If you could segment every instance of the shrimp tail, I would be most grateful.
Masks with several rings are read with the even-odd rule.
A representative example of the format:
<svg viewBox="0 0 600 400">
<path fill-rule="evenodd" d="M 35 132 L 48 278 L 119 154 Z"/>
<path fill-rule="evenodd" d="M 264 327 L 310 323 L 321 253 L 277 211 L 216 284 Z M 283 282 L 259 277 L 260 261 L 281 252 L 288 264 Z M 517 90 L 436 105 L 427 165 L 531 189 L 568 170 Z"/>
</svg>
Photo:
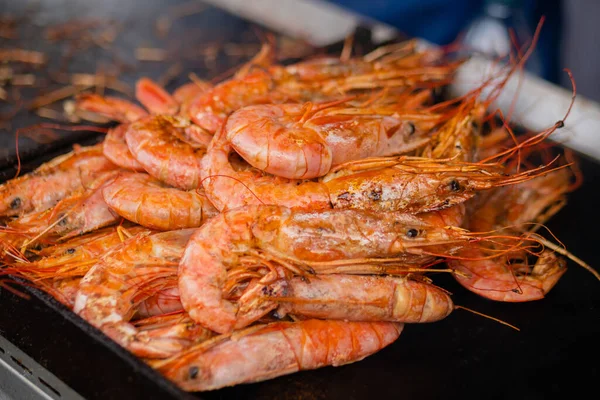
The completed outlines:
<svg viewBox="0 0 600 400">
<path fill-rule="evenodd" d="M 502 262 L 502 258 L 479 260 L 454 260 L 449 262 L 451 267 L 464 274 L 454 275 L 457 281 L 468 290 L 488 299 L 504 302 L 524 302 L 542 299 L 557 283 L 567 270 L 565 260 L 550 250 L 544 250 L 532 268 L 526 266 L 522 268 Z M 464 255 L 476 257 L 478 252 L 474 250 L 468 250 Z"/>
</svg>

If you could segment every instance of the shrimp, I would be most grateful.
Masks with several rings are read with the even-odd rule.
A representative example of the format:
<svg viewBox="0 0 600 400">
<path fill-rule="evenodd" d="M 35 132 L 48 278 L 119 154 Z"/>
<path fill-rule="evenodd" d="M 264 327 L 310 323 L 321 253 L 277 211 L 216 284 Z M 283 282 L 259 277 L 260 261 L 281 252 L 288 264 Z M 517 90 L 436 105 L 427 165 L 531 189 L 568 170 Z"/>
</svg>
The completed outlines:
<svg viewBox="0 0 600 400">
<path fill-rule="evenodd" d="M 472 197 L 479 191 L 522 182 L 544 172 L 537 168 L 507 176 L 502 165 L 497 163 L 467 163 L 446 159 L 441 160 L 407 156 L 367 159 L 350 162 L 334 168 L 318 182 L 310 181 L 288 180 L 284 178 L 269 176 L 255 170 L 236 171 L 228 160 L 232 149 L 231 145 L 224 137 L 224 129 L 213 139 L 202 162 L 200 173 L 205 191 L 212 204 L 220 211 L 251 204 L 275 204 L 289 207 L 318 209 L 339 208 L 354 208 L 381 211 L 425 212 L 449 207 Z"/>
<path fill-rule="evenodd" d="M 172 289 L 177 279 L 177 266 L 185 245 L 193 231 L 193 229 L 163 232 L 147 235 L 137 235 L 127 240 L 118 248 L 102 257 L 81 280 L 75 302 L 74 311 L 88 322 L 101 330 L 119 344 L 140 357 L 155 358 L 166 357 L 182 350 L 185 346 L 176 338 L 157 338 L 157 340 L 150 340 L 145 333 L 139 331 L 129 322 L 134 315 L 139 304 L 166 289 Z"/>
<path fill-rule="evenodd" d="M 251 204 L 275 204 L 293 207 L 301 207 L 321 209 L 330 207 L 329 195 L 326 187 L 318 182 L 290 180 L 278 177 L 268 176 L 261 171 L 254 169 L 236 170 L 230 161 L 231 146 L 224 136 L 225 131 L 221 130 L 219 134 L 215 135 L 205 155 L 201 160 L 200 175 L 205 193 L 213 205 L 220 211 Z"/>
<path fill-rule="evenodd" d="M 268 173 L 291 179 L 309 179 L 324 175 L 334 166 L 350 161 L 368 157 L 393 155 L 406 153 L 426 144 L 429 139 L 427 134 L 435 122 L 435 115 L 431 119 L 418 122 L 404 118 L 395 110 L 365 108 L 333 107 L 326 105 L 315 105 L 315 111 L 310 103 L 303 105 L 298 104 L 264 105 L 248 106 L 233 113 L 228 119 L 225 127 L 227 138 L 237 153 L 253 166 Z"/>
<path fill-rule="evenodd" d="M 9 181 L 0 186 L 0 217 L 21 216 L 28 213 L 45 211 L 70 194 L 81 189 L 88 183 L 108 172 L 116 170 L 117 166 L 103 155 L 101 144 L 89 147 L 83 147 L 75 146 L 72 152 L 58 157 L 42 165 L 32 172 Z"/>
<path fill-rule="evenodd" d="M 374 161 L 367 159 L 349 163 L 325 176 L 322 181 L 327 186 L 331 203 L 334 208 L 364 208 L 376 211 L 384 211 L 399 210 L 416 213 L 438 210 L 466 201 L 479 192 L 499 187 L 511 185 L 526 181 L 544 173 L 544 166 L 509 175 L 503 172 L 502 165 L 494 163 L 469 163 L 444 159 L 432 159 L 416 157 L 400 157 L 395 159 L 379 160 Z M 385 168 L 369 168 L 369 165 L 379 165 Z"/>
<path fill-rule="evenodd" d="M 513 302 L 523 302 L 541 299 L 554 287 L 567 270 L 565 261 L 550 250 L 543 249 L 532 267 L 527 263 L 527 253 L 514 251 L 501 258 L 489 258 L 482 248 L 471 248 L 467 246 L 457 254 L 457 259 L 448 260 L 449 266 L 463 273 L 455 278 L 465 288 L 486 298 L 498 301 Z M 570 184 L 571 175 L 567 169 L 561 169 L 513 187 L 500 188 L 491 193 L 472 215 L 468 225 L 472 230 L 487 231 L 502 229 L 506 226 L 510 227 L 509 234 L 515 235 L 534 230 L 564 206 L 566 202 L 565 194 L 574 187 Z"/>
<path fill-rule="evenodd" d="M 198 227 L 209 218 L 217 214 L 217 211 L 203 194 L 199 191 L 184 191 L 166 186 L 148 175 L 140 173 L 122 174 L 103 189 L 103 197 L 109 207 L 121 216 L 131 221 L 152 229 L 163 230 L 169 230 Z"/>
<path fill-rule="evenodd" d="M 268 285 L 263 286 L 262 292 L 266 299 L 277 302 L 281 305 L 276 311 L 278 317 L 289 314 L 312 318 L 352 321 L 423 323 L 439 321 L 449 315 L 455 306 L 446 292 L 430 284 L 399 277 L 341 275 L 316 275 L 308 281 L 300 277 L 291 278 L 282 291 L 273 293 Z"/>
<path fill-rule="evenodd" d="M 265 253 L 264 260 L 277 260 L 301 276 L 309 270 L 318 274 L 320 265 L 329 266 L 332 261 L 341 261 L 340 265 L 351 265 L 367 261 L 373 263 L 400 256 L 399 260 L 409 265 L 415 262 L 424 263 L 431 262 L 435 258 L 422 256 L 424 248 L 434 252 L 454 251 L 451 246 L 469 239 L 461 230 L 429 225 L 413 215 L 392 213 L 372 213 L 358 210 L 298 211 L 279 206 L 247 206 L 222 213 L 209 220 L 192 235 L 186 247 L 179 266 L 179 287 L 181 302 L 192 319 L 217 332 L 224 333 L 246 325 L 261 316 L 253 311 L 246 315 L 239 313 L 238 305 L 224 297 L 223 292 L 228 279 L 228 270 L 236 267 L 245 257 Z M 264 313 L 276 308 L 274 304 L 263 308 Z"/>
<path fill-rule="evenodd" d="M 103 142 L 103 152 L 106 157 L 115 164 L 124 169 L 135 171 L 144 171 L 143 166 L 134 158 L 126 144 L 125 138 L 125 134 L 129 127 L 129 124 L 123 123 L 108 131 Z"/>
<path fill-rule="evenodd" d="M 105 228 L 73 238 L 64 242 L 42 249 L 35 253 L 35 258 L 31 260 L 25 260 L 7 261 L 1 273 L 20 277 L 35 284 L 41 289 L 46 291 L 67 307 L 72 308 L 80 279 L 85 275 L 100 256 L 119 245 L 126 235 L 133 235 L 141 232 L 144 228 L 133 226 L 129 227 Z"/>
<path fill-rule="evenodd" d="M 108 96 L 104 97 L 96 94 L 86 93 L 78 96 L 76 100 L 76 105 L 77 109 L 98 114 L 111 120 L 126 123 L 135 121 L 148 115 L 148 112 L 139 106 L 127 100 L 121 99 L 117 97 Z"/>
<path fill-rule="evenodd" d="M 131 124 L 125 135 L 125 139 L 129 149 L 135 158 L 151 176 L 171 186 L 186 190 L 199 189 L 200 181 L 201 160 L 206 152 L 206 143 L 200 144 L 196 143 L 192 140 L 182 140 L 190 137 L 190 130 L 195 130 L 188 120 L 176 117 L 158 115 L 146 118 Z"/>
<path fill-rule="evenodd" d="M 2 240 L 6 244 L 18 247 L 22 247 L 21 252 L 34 244 L 47 245 L 68 239 L 118 222 L 118 216 L 108 207 L 102 196 L 102 189 L 115 178 L 119 172 L 115 171 L 97 179 L 86 188 L 78 191 L 63 199 L 55 206 L 49 210 L 27 214 L 7 224 Z"/>
<path fill-rule="evenodd" d="M 96 94 L 85 93 L 77 97 L 76 104 L 77 108 L 85 111 L 95 113 L 121 123 L 127 123 L 134 122 L 148 116 L 148 112 L 131 101 L 109 96 L 103 97 Z M 136 99 L 146 107 L 151 112 L 157 114 L 166 114 L 173 115 L 177 113 L 179 106 L 176 100 L 161 87 L 158 84 L 147 78 L 141 78 L 136 82 L 135 95 Z"/>
<path fill-rule="evenodd" d="M 330 365 L 338 366 L 358 361 L 380 350 L 395 341 L 399 336 L 403 328 L 403 324 L 387 323 L 353 322 L 310 320 L 295 322 L 278 322 L 251 328 L 228 335 L 218 336 L 206 342 L 193 346 L 169 359 L 150 364 L 156 369 L 186 391 L 201 391 L 212 390 L 243 383 L 257 382 L 304 370 L 314 369 Z"/>
<path fill-rule="evenodd" d="M 124 111 L 132 107 L 138 111 L 138 106 L 123 100 L 116 102 L 110 102 L 96 95 L 89 95 L 79 98 L 79 107 L 89 111 L 95 111 L 123 123 L 122 125 L 110 131 L 104 146 L 107 156 L 125 168 L 137 171 L 146 171 L 160 180 L 170 184 L 183 180 L 185 186 L 189 177 L 179 175 L 186 175 L 181 169 L 189 168 L 189 164 L 176 162 L 181 157 L 184 161 L 187 155 L 199 148 L 206 148 L 212 137 L 190 122 L 185 116 L 180 114 L 180 105 L 177 99 L 188 103 L 192 100 L 188 97 L 195 95 L 207 88 L 194 84 L 194 88 L 187 87 L 176 91 L 177 97 L 172 96 L 156 83 L 147 78 L 141 78 L 136 85 L 136 98 L 151 111 L 150 115 L 146 112 L 129 112 L 123 115 Z M 170 148 L 174 151 L 173 165 L 166 165 L 164 150 Z M 187 189 L 196 188 L 188 185 Z M 130 107 L 121 103 L 129 103 Z M 170 178 L 163 178 L 166 174 Z M 172 174 L 175 178 L 171 179 Z"/>
<path fill-rule="evenodd" d="M 402 58 L 393 56 L 362 59 L 353 59 L 346 61 L 331 58 L 307 61 L 285 67 L 276 65 L 245 73 L 223 82 L 201 95 L 190 105 L 189 112 L 191 120 L 211 134 L 216 133 L 231 113 L 245 106 L 272 103 L 281 103 L 336 100 L 343 96 L 345 92 L 386 87 L 413 87 L 418 83 L 426 82 L 431 86 L 445 82 L 460 63 L 437 66 L 431 66 L 431 58 L 427 51 L 419 53 L 416 63 L 406 66 L 399 62 Z"/>
<path fill-rule="evenodd" d="M 179 110 L 179 104 L 177 100 L 151 79 L 145 77 L 139 79 L 136 83 L 136 97 L 144 106 L 148 110 L 153 114 L 158 114 L 175 115 Z"/>
</svg>

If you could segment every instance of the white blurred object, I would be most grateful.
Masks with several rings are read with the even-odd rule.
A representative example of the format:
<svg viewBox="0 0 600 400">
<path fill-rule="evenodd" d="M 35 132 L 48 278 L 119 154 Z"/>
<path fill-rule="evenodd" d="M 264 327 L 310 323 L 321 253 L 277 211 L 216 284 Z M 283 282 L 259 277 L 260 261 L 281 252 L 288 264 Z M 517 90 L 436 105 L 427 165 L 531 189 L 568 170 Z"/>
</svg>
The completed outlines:
<svg viewBox="0 0 600 400">
<path fill-rule="evenodd" d="M 468 51 L 488 56 L 492 61 L 508 57 L 510 53 L 517 45 L 519 49 L 525 49 L 532 43 L 533 35 L 529 28 L 523 9 L 523 1 L 517 0 L 486 0 L 481 14 L 465 29 L 462 44 Z M 529 56 L 525 68 L 537 75 L 542 75 L 542 64 L 535 49 Z"/>
<path fill-rule="evenodd" d="M 495 102 L 494 107 L 501 109 L 506 117 L 512 108 L 511 122 L 521 126 L 530 131 L 539 132 L 549 128 L 558 121 L 563 119 L 571 103 L 573 92 L 553 84 L 525 71 L 523 76 L 517 72 L 511 77 Z M 562 144 L 576 151 L 600 161 L 600 104 L 577 95 L 572 109 L 566 120 L 563 128 L 558 129 L 550 136 L 551 140 Z M 480 56 L 474 56 L 458 70 L 456 78 L 450 89 L 452 96 L 461 96 L 481 85 L 485 81 L 491 77 L 501 75 L 499 66 L 491 63 L 488 59 Z"/>
<path fill-rule="evenodd" d="M 396 29 L 386 24 L 372 20 L 336 5 L 319 0 L 202 0 L 205 2 L 221 8 L 250 20 L 268 27 L 273 30 L 284 33 L 292 37 L 301 38 L 316 46 L 325 46 L 336 42 L 353 33 L 360 24 L 371 28 L 373 42 L 377 43 L 392 39 L 399 34 Z"/>
</svg>

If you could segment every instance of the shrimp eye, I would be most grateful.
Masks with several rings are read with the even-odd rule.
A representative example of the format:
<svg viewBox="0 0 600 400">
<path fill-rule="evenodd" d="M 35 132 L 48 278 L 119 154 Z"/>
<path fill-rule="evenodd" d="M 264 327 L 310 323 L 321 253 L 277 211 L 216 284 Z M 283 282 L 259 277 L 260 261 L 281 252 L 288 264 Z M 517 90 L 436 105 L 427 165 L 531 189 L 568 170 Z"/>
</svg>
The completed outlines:
<svg viewBox="0 0 600 400">
<path fill-rule="evenodd" d="M 22 202 L 20 198 L 19 197 L 15 197 L 11 202 L 10 204 L 10 208 L 14 210 L 20 207 Z"/>
<path fill-rule="evenodd" d="M 414 134 L 416 130 L 416 129 L 415 125 L 411 122 L 408 122 L 408 134 L 409 136 Z"/>
<path fill-rule="evenodd" d="M 459 182 L 456 180 L 452 180 L 449 185 L 450 186 L 450 190 L 454 192 L 458 192 L 461 188 Z"/>
<path fill-rule="evenodd" d="M 68 248 L 66 251 L 67 254 L 71 254 L 75 253 L 76 249 L 74 248 Z"/>
<path fill-rule="evenodd" d="M 67 225 L 67 219 L 65 215 L 63 214 L 59 216 L 58 226 L 63 226 Z"/>
<path fill-rule="evenodd" d="M 194 379 L 197 377 L 199 370 L 197 366 L 193 366 L 189 368 L 189 375 L 190 379 Z"/>
<path fill-rule="evenodd" d="M 417 229 L 411 228 L 406 232 L 406 236 L 409 238 L 414 238 L 419 235 L 417 234 L 419 233 Z"/>
</svg>

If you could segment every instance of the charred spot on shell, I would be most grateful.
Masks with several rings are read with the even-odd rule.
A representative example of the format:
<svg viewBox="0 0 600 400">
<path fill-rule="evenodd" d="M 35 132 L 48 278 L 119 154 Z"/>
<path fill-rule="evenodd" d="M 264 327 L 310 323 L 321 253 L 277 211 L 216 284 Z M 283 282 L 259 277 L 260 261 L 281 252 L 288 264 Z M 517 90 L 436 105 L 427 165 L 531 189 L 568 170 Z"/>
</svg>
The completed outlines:
<svg viewBox="0 0 600 400">
<path fill-rule="evenodd" d="M 352 194 L 351 194 L 348 192 L 344 192 L 340 194 L 339 194 L 337 198 L 341 201 L 350 201 L 352 198 Z"/>
<path fill-rule="evenodd" d="M 449 183 L 450 190 L 453 192 L 456 192 L 460 191 L 461 187 L 458 181 L 454 179 Z"/>
<path fill-rule="evenodd" d="M 191 366 L 189 369 L 189 377 L 190 379 L 194 379 L 198 376 L 199 370 L 197 366 Z"/>
<path fill-rule="evenodd" d="M 368 198 L 374 201 L 378 201 L 381 200 L 382 196 L 382 189 L 380 188 L 375 188 L 368 193 Z"/>
<path fill-rule="evenodd" d="M 411 228 L 407 230 L 406 235 L 409 238 L 414 238 L 418 236 L 419 232 L 418 230 L 414 228 Z"/>
<path fill-rule="evenodd" d="M 10 208 L 14 210 L 19 208 L 20 207 L 21 207 L 22 202 L 21 198 L 17 197 L 16 197 L 11 201 L 10 206 Z"/>
<path fill-rule="evenodd" d="M 265 296 L 271 297 L 274 295 L 274 291 L 272 287 L 264 286 L 263 286 L 261 290 L 262 294 Z"/>
<path fill-rule="evenodd" d="M 477 121 L 473 120 L 471 120 L 471 125 L 473 130 L 478 131 L 480 129 L 480 125 Z"/>
</svg>

